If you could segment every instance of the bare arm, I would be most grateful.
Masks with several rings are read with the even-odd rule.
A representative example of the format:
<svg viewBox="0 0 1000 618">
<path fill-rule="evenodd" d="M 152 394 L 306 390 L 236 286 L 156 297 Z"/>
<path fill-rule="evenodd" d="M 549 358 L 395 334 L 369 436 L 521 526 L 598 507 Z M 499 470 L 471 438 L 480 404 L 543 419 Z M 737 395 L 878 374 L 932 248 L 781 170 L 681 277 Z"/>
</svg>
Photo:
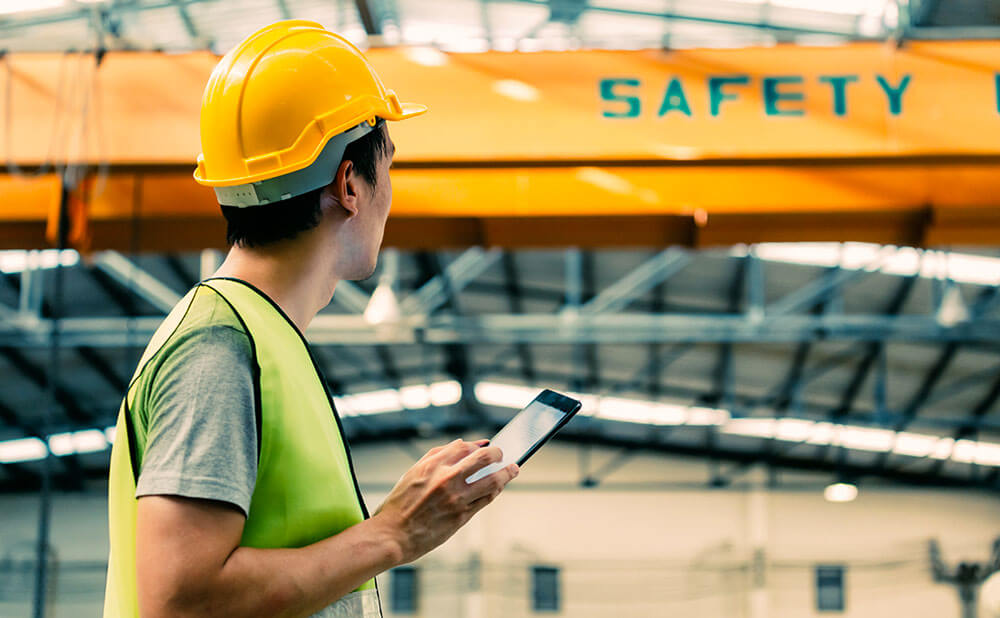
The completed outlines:
<svg viewBox="0 0 1000 618">
<path fill-rule="evenodd" d="M 137 570 L 140 608 L 144 617 L 223 616 L 306 616 L 321 610 L 385 569 L 414 560 L 447 540 L 478 511 L 494 499 L 517 472 L 515 465 L 466 486 L 464 479 L 474 471 L 502 458 L 499 448 L 459 441 L 431 450 L 401 478 L 375 516 L 333 536 L 300 549 L 258 549 L 239 546 L 245 520 L 241 512 L 223 503 L 170 496 L 148 496 L 139 499 L 137 527 Z"/>
</svg>

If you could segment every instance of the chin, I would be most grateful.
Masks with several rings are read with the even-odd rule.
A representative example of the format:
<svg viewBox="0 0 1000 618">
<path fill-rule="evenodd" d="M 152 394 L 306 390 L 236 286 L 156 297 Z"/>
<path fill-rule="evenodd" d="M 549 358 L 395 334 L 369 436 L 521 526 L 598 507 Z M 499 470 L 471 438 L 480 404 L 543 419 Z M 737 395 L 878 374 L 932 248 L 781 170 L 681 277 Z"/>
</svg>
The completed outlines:
<svg viewBox="0 0 1000 618">
<path fill-rule="evenodd" d="M 352 271 L 345 279 L 352 281 L 361 281 L 369 278 L 375 273 L 377 266 L 377 261 L 373 259 L 370 263 L 363 265 L 358 265 L 357 269 Z"/>
</svg>

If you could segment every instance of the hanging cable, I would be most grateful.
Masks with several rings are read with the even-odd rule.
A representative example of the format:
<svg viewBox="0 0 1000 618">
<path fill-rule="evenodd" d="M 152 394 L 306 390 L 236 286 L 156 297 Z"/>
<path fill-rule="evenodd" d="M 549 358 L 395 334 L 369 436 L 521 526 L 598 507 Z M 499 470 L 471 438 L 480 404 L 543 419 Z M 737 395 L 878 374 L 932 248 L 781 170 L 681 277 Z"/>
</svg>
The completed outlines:
<svg viewBox="0 0 1000 618">
<path fill-rule="evenodd" d="M 4 63 L 6 77 L 4 92 L 5 105 L 4 116 L 4 147 L 6 155 L 6 166 L 8 174 L 15 177 L 28 178 L 38 177 L 53 171 L 59 172 L 55 163 L 55 145 L 60 142 L 60 126 L 62 122 L 62 112 L 64 97 L 67 81 L 67 67 L 72 50 L 68 52 L 61 57 L 57 79 L 52 127 L 52 131 L 45 157 L 37 170 L 31 173 L 27 173 L 15 162 L 12 147 L 13 115 L 13 85 L 15 77 L 10 55 L 7 51 L 3 50 L 0 55 Z"/>
</svg>

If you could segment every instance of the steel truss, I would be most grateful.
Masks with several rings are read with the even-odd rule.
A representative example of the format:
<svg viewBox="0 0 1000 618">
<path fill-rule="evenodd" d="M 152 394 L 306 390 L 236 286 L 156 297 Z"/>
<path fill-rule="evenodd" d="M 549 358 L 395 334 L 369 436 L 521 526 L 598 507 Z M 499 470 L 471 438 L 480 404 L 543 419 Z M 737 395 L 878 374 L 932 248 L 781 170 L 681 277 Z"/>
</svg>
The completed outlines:
<svg viewBox="0 0 1000 618">
<path fill-rule="evenodd" d="M 980 286 L 960 321 L 941 320 L 941 311 L 953 281 L 932 282 L 939 288 L 927 314 L 903 313 L 919 275 L 891 276 L 879 271 L 883 256 L 857 269 L 830 268 L 783 297 L 768 298 L 764 290 L 769 267 L 750 250 L 738 259 L 723 313 L 666 312 L 662 298 L 672 279 L 694 263 L 696 254 L 676 247 L 654 254 L 601 289 L 595 285 L 595 255 L 574 249 L 566 250 L 561 284 L 541 291 L 520 280 L 524 267 L 517 253 L 471 248 L 449 260 L 442 253 L 413 255 L 418 274 L 401 276 L 398 253 L 386 252 L 379 284 L 399 291 L 399 318 L 373 325 L 363 317 L 372 300 L 371 285 L 342 282 L 333 297 L 333 312 L 318 315 L 307 335 L 322 360 L 332 345 L 347 355 L 346 346 L 374 346 L 377 364 L 359 359 L 335 374 L 327 371 L 331 387 L 338 395 L 362 388 L 395 388 L 431 369 L 398 364 L 391 346 L 416 343 L 442 347 L 446 372 L 461 382 L 467 395 L 460 415 L 450 418 L 454 428 L 487 422 L 471 394 L 476 381 L 493 376 L 556 383 L 604 395 L 647 391 L 652 399 L 666 396 L 729 409 L 738 414 L 769 408 L 777 417 L 793 412 L 838 423 L 845 419 L 904 430 L 924 408 L 976 385 L 993 384 L 974 405 L 941 428 L 953 437 L 975 439 L 980 431 L 994 427 L 985 418 L 1000 397 L 1000 361 L 960 379 L 941 379 L 961 346 L 1000 352 L 1000 321 L 993 316 L 1000 301 L 1000 287 Z M 184 292 L 154 271 L 172 272 L 186 286 L 194 279 L 176 256 L 168 256 L 160 269 L 108 251 L 72 268 L 66 277 L 87 277 L 114 301 L 105 317 L 63 317 L 58 324 L 59 345 L 71 348 L 113 389 L 121 390 L 125 379 L 106 360 L 102 349 L 141 347 Z M 719 443 L 710 428 L 699 442 L 674 443 L 671 427 L 657 428 L 655 443 L 621 442 L 595 425 L 575 439 L 709 459 L 711 485 L 724 485 L 744 466 L 758 461 L 781 467 L 871 474 L 904 482 L 953 483 L 941 461 L 928 470 L 904 474 L 886 456 L 861 471 L 838 446 L 821 449 L 812 460 L 794 459 L 788 444 L 768 443 L 758 452 L 731 451 Z M 49 344 L 52 328 L 44 292 L 45 272 L 33 258 L 22 272 L 4 274 L 0 307 L 0 359 L 34 385 L 44 384 L 45 372 L 31 356 Z M 900 410 L 885 409 L 886 344 L 893 342 L 941 344 L 937 360 L 929 365 L 924 380 Z M 749 397 L 733 379 L 733 344 L 737 343 L 799 343 L 769 393 Z M 692 388 L 665 377 L 671 365 L 702 343 L 718 344 L 718 357 L 707 388 Z M 648 347 L 648 363 L 630 379 L 610 381 L 601 372 L 598 344 L 639 344 Z M 875 274 L 887 278 L 893 288 L 884 305 L 867 314 L 844 314 L 843 297 L 848 288 Z M 852 365 L 855 373 L 837 406 L 822 405 L 804 398 L 805 389 L 829 370 Z M 571 363 L 558 375 L 536 367 L 533 344 L 560 344 L 572 347 Z M 69 392 L 56 392 L 57 403 L 72 427 L 93 426 L 93 410 L 75 401 Z M 810 360 L 810 345 L 820 340 L 865 342 L 834 357 Z M 393 424 L 380 421 L 363 427 L 352 421 L 351 433 L 364 442 L 394 435 Z M 498 295 L 497 313 L 470 313 L 464 290 Z M 28 435 L 38 435 L 30 422 L 0 401 L 2 425 Z M 493 361 L 473 363 L 467 346 L 494 343 L 502 347 Z M 525 298 L 540 293 L 555 306 L 549 313 L 523 313 Z M 958 484 L 996 487 L 997 473 L 976 474 Z M 200 277 L 210 276 L 221 256 L 209 250 L 202 255 Z M 859 405 L 861 384 L 874 379 L 874 403 Z M 136 315 L 137 302 L 161 315 Z M 66 478 L 82 478 L 70 461 Z M 597 483 L 602 475 L 594 471 L 585 482 Z M 18 483 L 33 476 L 22 470 Z"/>
<path fill-rule="evenodd" d="M 411 343 L 445 344 L 714 343 L 786 343 L 825 340 L 880 342 L 958 343 L 991 346 L 1000 342 L 1000 319 L 985 315 L 1000 301 L 996 288 L 984 288 L 967 320 L 943 324 L 938 315 L 899 315 L 898 310 L 873 314 L 846 314 L 838 312 L 804 312 L 827 300 L 834 302 L 848 286 L 878 272 L 877 268 L 852 270 L 832 269 L 816 280 L 769 304 L 763 304 L 763 270 L 752 255 L 745 258 L 745 309 L 732 313 L 644 313 L 628 310 L 629 305 L 682 270 L 692 260 L 689 252 L 675 248 L 657 254 L 585 302 L 579 302 L 579 282 L 567 275 L 564 305 L 552 313 L 498 313 L 471 315 L 437 311 L 501 260 L 502 251 L 471 248 L 400 301 L 401 317 L 392 323 L 370 324 L 362 315 L 372 297 L 356 284 L 341 282 L 333 302 L 349 314 L 319 314 L 306 335 L 316 345 L 377 345 Z M 152 336 L 162 317 L 124 317 L 66 318 L 60 322 L 60 338 L 66 346 L 121 347 Z M 17 307 L 0 305 L 0 347 L 39 347 L 47 345 L 53 324 L 42 316 L 37 271 L 27 268 L 21 275 L 21 301 Z M 165 314 L 182 294 L 118 253 L 106 252 L 98 255 L 93 264 L 128 290 Z M 568 252 L 567 274 L 574 274 L 577 252 Z"/>
</svg>

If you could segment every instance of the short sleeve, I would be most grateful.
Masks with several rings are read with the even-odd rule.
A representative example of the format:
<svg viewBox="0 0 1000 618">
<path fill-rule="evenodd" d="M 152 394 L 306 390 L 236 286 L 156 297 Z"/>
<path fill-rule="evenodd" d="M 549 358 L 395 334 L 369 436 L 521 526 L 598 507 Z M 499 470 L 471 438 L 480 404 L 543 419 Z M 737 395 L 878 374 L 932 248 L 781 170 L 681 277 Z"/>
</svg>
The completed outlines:
<svg viewBox="0 0 1000 618">
<path fill-rule="evenodd" d="M 179 335 L 160 364 L 150 387 L 147 403 L 147 437 L 135 496 L 172 495 L 221 501 L 232 504 L 247 515 L 257 476 L 257 430 L 253 361 L 249 339 L 246 333 L 226 325 L 212 325 Z"/>
</svg>

